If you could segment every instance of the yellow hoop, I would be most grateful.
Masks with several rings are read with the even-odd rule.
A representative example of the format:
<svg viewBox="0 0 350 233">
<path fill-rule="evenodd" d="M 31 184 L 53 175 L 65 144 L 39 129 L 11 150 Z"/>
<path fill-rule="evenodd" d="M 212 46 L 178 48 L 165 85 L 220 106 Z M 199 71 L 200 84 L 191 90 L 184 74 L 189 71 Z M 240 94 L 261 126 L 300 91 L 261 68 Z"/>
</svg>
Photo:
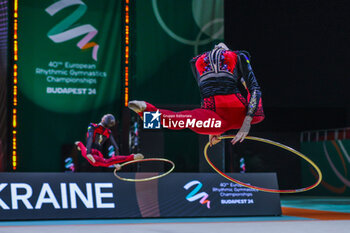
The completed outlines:
<svg viewBox="0 0 350 233">
<path fill-rule="evenodd" d="M 115 176 L 116 177 L 121 180 L 126 181 L 133 182 L 137 182 L 148 181 L 160 178 L 165 176 L 172 172 L 175 168 L 175 164 L 170 160 L 162 158 L 148 158 L 146 159 L 134 160 L 123 163 L 121 166 L 122 167 L 129 164 L 141 162 L 150 161 L 161 161 L 170 163 L 172 166 L 168 171 L 160 175 L 142 179 L 138 179 L 124 178 L 117 175 L 117 169 L 114 169 L 114 172 L 113 172 Z"/>
<path fill-rule="evenodd" d="M 263 188 L 247 184 L 230 177 L 221 171 L 217 168 L 215 166 L 209 159 L 207 154 L 207 150 L 210 144 L 210 142 L 207 143 L 204 149 L 204 155 L 206 160 L 211 167 L 219 174 L 229 180 L 245 187 L 255 189 L 261 191 L 273 193 L 295 193 L 307 191 L 312 189 L 319 185 L 322 179 L 322 175 L 321 171 L 315 163 L 307 157 L 301 153 L 292 148 L 282 144 L 266 139 L 256 137 L 248 136 L 245 139 L 253 140 L 262 142 L 276 146 L 291 152 L 297 155 L 307 161 L 316 170 L 318 175 L 318 179 L 316 183 L 308 187 L 297 189 L 283 190 L 271 189 Z M 224 139 L 233 138 L 236 136 L 234 135 L 225 135 L 227 136 L 222 136 L 218 138 L 220 139 Z"/>
</svg>

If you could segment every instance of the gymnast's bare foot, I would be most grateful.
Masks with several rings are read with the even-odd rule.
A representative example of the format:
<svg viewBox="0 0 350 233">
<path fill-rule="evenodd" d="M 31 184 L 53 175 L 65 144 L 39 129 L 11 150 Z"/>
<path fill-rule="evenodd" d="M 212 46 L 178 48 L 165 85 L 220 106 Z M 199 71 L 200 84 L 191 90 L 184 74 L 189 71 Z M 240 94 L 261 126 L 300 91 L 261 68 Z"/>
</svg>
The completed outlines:
<svg viewBox="0 0 350 233">
<path fill-rule="evenodd" d="M 129 101 L 128 106 L 130 109 L 137 113 L 139 113 L 145 111 L 145 110 L 147 106 L 145 101 L 132 100 L 134 101 Z"/>
<path fill-rule="evenodd" d="M 144 158 L 144 156 L 140 153 L 136 153 L 138 154 L 134 154 L 134 160 L 139 160 Z"/>
<path fill-rule="evenodd" d="M 80 142 L 81 141 L 76 141 L 75 144 L 76 145 L 78 150 L 81 151 L 80 147 L 78 146 Z"/>
</svg>

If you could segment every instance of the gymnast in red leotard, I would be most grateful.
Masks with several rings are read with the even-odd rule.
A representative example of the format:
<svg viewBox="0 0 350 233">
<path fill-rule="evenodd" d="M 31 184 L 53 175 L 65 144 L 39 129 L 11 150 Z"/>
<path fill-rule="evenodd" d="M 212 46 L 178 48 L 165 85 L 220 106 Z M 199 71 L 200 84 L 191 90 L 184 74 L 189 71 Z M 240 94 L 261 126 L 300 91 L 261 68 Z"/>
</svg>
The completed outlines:
<svg viewBox="0 0 350 233">
<path fill-rule="evenodd" d="M 110 129 L 112 127 L 115 125 L 115 117 L 111 114 L 107 114 L 102 117 L 100 124 L 90 123 L 88 127 L 86 148 L 82 142 L 78 141 L 75 143 L 80 151 L 83 157 L 93 166 L 97 166 L 108 167 L 114 165 L 119 171 L 120 167 L 119 163 L 144 158 L 143 154 L 133 154 L 125 156 L 123 155 L 119 155 L 119 149 Z M 109 158 L 104 157 L 101 151 L 103 144 L 109 139 L 114 149 L 114 154 Z"/>
<path fill-rule="evenodd" d="M 167 122 L 186 122 L 183 124 L 170 124 L 165 127 L 172 129 L 179 129 L 188 128 L 197 133 L 209 135 L 209 140 L 212 146 L 220 141 L 218 137 L 226 131 L 233 129 L 240 129 L 230 143 L 234 144 L 239 141 L 242 142 L 248 134 L 250 130 L 251 124 L 256 124 L 260 122 L 264 119 L 264 115 L 261 98 L 261 92 L 250 63 L 249 53 L 242 51 L 230 51 L 224 43 L 220 43 L 211 50 L 197 56 L 190 61 L 192 70 L 200 90 L 202 100 L 202 104 L 201 108 L 186 111 L 176 112 L 157 108 L 151 104 L 144 101 L 129 101 L 129 108 L 137 113 L 142 117 L 144 111 L 150 112 L 159 111 L 161 114 L 161 122 L 164 127 Z M 240 81 L 247 90 L 248 94 L 246 98 L 241 94 L 239 87 Z M 204 127 L 203 122 L 207 122 L 209 127 Z M 201 124 L 196 124 L 199 120 Z"/>
</svg>

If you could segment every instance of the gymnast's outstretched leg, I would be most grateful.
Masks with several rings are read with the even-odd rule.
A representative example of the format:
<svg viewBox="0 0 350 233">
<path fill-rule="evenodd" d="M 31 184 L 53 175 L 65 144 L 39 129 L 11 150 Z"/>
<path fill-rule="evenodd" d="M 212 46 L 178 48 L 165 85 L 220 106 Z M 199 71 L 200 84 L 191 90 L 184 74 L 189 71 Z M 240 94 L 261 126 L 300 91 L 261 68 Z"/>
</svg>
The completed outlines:
<svg viewBox="0 0 350 233">
<path fill-rule="evenodd" d="M 141 154 L 133 154 L 125 156 L 123 155 L 113 155 L 112 157 L 108 158 L 104 158 L 103 154 L 98 150 L 96 149 L 91 149 L 91 153 L 90 155 L 94 159 L 89 158 L 88 154 L 87 156 L 86 148 L 83 143 L 79 141 L 75 143 L 80 151 L 81 151 L 82 156 L 93 166 L 98 167 L 98 166 L 105 167 L 109 167 L 109 166 L 133 160 L 143 159 L 145 157 Z"/>
<path fill-rule="evenodd" d="M 144 101 L 129 101 L 129 108 L 136 112 L 142 117 L 144 111 L 148 111 L 152 112 L 159 111 L 161 114 L 161 123 L 164 127 L 175 130 L 178 130 L 186 128 L 190 129 L 199 134 L 211 135 L 212 134 L 220 134 L 228 130 L 229 123 L 221 117 L 214 111 L 207 109 L 203 108 L 199 108 L 191 110 L 176 112 L 164 109 L 159 109 L 151 104 Z M 205 122 L 209 123 L 207 127 L 201 124 L 196 124 L 197 121 Z M 175 122 L 179 122 L 182 121 L 186 124 L 182 125 L 176 123 L 172 124 Z"/>
</svg>

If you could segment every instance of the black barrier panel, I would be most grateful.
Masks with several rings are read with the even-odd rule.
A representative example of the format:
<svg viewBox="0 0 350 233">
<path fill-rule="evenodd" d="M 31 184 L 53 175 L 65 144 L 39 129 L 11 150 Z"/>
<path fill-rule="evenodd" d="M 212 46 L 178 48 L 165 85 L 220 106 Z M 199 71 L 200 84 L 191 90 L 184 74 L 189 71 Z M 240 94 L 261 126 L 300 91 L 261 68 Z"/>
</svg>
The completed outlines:
<svg viewBox="0 0 350 233">
<path fill-rule="evenodd" d="M 185 217 L 208 216 L 234 216 L 281 215 L 279 194 L 266 193 L 246 188 L 229 181 L 217 174 L 211 173 L 174 173 L 160 179 L 146 182 L 127 182 L 116 179 L 112 173 L 1 173 L 0 194 L 0 220 L 55 219 L 132 218 L 151 217 Z M 238 174 L 230 174 L 230 175 L 245 182 L 268 188 L 278 188 L 276 176 L 274 173 L 260 173 Z M 149 173 L 120 173 L 121 177 L 138 178 L 154 175 Z"/>
<path fill-rule="evenodd" d="M 238 216 L 261 215 L 280 215 L 281 213 L 279 194 L 273 194 L 250 189 L 229 181 L 217 174 L 209 173 L 194 173 L 190 174 L 182 174 L 180 179 L 175 176 L 171 176 L 166 180 L 160 180 L 160 187 L 168 187 L 159 190 L 159 202 L 162 203 L 160 208 L 162 217 L 181 216 L 189 216 L 193 217 L 200 216 Z M 243 182 L 274 189 L 278 188 L 276 176 L 274 173 L 249 173 L 243 174 L 235 173 L 229 175 Z"/>
</svg>

